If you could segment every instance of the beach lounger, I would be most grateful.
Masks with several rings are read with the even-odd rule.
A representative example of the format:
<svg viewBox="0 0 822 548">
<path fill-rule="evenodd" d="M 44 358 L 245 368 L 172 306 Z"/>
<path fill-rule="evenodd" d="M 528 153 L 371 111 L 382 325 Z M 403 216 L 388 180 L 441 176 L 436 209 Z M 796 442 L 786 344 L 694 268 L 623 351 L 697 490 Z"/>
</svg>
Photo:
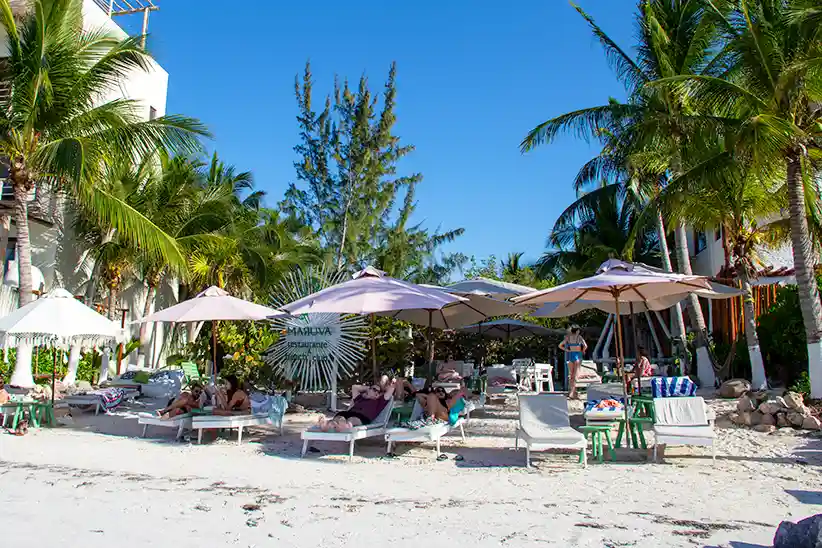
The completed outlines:
<svg viewBox="0 0 822 548">
<path fill-rule="evenodd" d="M 138 424 L 143 425 L 142 437 L 146 437 L 148 427 L 151 426 L 167 428 L 177 428 L 177 432 L 176 439 L 180 439 L 183 435 L 184 431 L 192 428 L 192 414 L 188 413 L 177 416 L 169 419 L 163 419 L 155 414 L 141 413 L 138 417 Z"/>
<path fill-rule="evenodd" d="M 354 446 L 355 441 L 367 438 L 384 436 L 388 424 L 393 410 L 394 403 L 391 399 L 371 424 L 356 427 L 352 430 L 347 432 L 325 432 L 320 430 L 316 426 L 303 431 L 301 437 L 303 441 L 303 445 L 300 457 L 304 457 L 312 441 L 334 441 L 345 442 L 349 444 L 349 460 L 353 458 Z"/>
<path fill-rule="evenodd" d="M 71 406 L 95 406 L 95 415 L 99 414 L 100 410 L 108 411 L 117 407 L 124 401 L 130 400 L 136 397 L 140 392 L 134 389 L 116 388 L 107 388 L 86 393 L 66 396 L 60 401 Z"/>
<path fill-rule="evenodd" d="M 688 445 L 711 446 L 712 450 L 712 457 L 714 461 L 716 456 L 714 440 L 715 434 L 713 426 L 714 414 L 708 410 L 702 397 L 668 397 L 654 399 L 655 422 L 654 427 L 655 438 L 654 455 L 654 461 L 657 461 L 657 445 Z"/>
<path fill-rule="evenodd" d="M 287 402 L 283 396 L 269 396 L 270 405 L 264 410 L 250 414 L 238 415 L 195 415 L 192 419 L 191 429 L 198 431 L 198 444 L 202 442 L 203 430 L 212 429 L 238 429 L 238 445 L 241 444 L 243 431 L 245 427 L 256 426 L 273 425 L 279 428 L 280 436 L 283 432 L 283 421 L 285 412 L 287 408 Z M 257 410 L 254 406 L 251 410 Z"/>
<path fill-rule="evenodd" d="M 586 454 L 587 442 L 583 434 L 571 428 L 566 396 L 559 394 L 541 394 L 539 395 L 519 395 L 519 426 L 516 432 L 516 438 L 515 447 L 518 449 L 520 439 L 524 441 L 526 448 L 526 467 L 530 467 L 530 451 L 545 451 L 555 449 L 569 449 L 578 451 L 580 461 L 584 466 L 588 463 Z"/>
<path fill-rule="evenodd" d="M 436 444 L 435 451 L 435 458 L 441 454 L 441 438 L 454 429 L 459 428 L 462 440 L 465 441 L 464 425 L 466 418 L 461 416 L 454 425 L 444 422 L 416 429 L 401 427 L 390 428 L 386 430 L 384 438 L 387 443 L 387 453 L 391 453 L 393 444 L 399 442 L 433 442 Z M 417 420 L 423 416 L 423 410 L 417 401 L 411 416 L 411 420 Z"/>
</svg>

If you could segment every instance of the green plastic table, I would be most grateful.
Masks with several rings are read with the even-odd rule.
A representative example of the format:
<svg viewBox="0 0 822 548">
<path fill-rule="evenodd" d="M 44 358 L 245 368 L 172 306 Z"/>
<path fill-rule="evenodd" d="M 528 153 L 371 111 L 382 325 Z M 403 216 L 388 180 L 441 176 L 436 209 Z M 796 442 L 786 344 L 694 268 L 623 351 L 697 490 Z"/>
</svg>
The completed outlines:
<svg viewBox="0 0 822 548">
<path fill-rule="evenodd" d="M 636 448 L 640 446 L 644 449 L 647 449 L 647 444 L 644 436 L 642 424 L 654 424 L 654 419 L 647 417 L 630 417 L 627 421 L 632 446 Z M 617 438 L 615 444 L 617 448 L 621 447 L 622 438 L 626 430 L 626 419 L 622 418 L 617 421 L 619 424 L 619 429 Z"/>
<path fill-rule="evenodd" d="M 579 430 L 586 436 L 590 435 L 592 446 L 592 454 L 601 464 L 603 461 L 603 447 L 602 438 L 604 437 L 607 443 L 612 463 L 616 458 L 614 448 L 611 441 L 610 434 L 611 427 L 608 425 L 589 425 L 580 427 Z"/>
<path fill-rule="evenodd" d="M 634 408 L 633 418 L 649 418 L 653 420 L 655 418 L 653 401 L 655 399 L 651 396 L 641 395 L 631 396 L 631 401 Z"/>
<path fill-rule="evenodd" d="M 413 411 L 413 404 L 409 405 L 396 406 L 392 409 L 392 414 L 397 422 L 401 422 L 409 420 Z"/>
<path fill-rule="evenodd" d="M 31 415 L 34 421 L 36 420 L 38 426 L 43 425 L 54 426 L 56 422 L 54 414 L 53 404 L 50 402 L 36 402 L 32 404 L 32 410 Z"/>
<path fill-rule="evenodd" d="M 39 427 L 39 422 L 36 414 L 33 409 L 37 402 L 26 400 L 19 400 L 17 401 L 10 401 L 7 403 L 2 405 L 4 416 L 3 423 L 5 426 L 6 418 L 11 414 L 12 416 L 12 422 L 11 429 L 14 430 L 18 427 L 19 421 L 25 417 L 26 413 L 29 415 L 32 427 Z M 13 409 L 13 414 L 8 412 Z"/>
</svg>

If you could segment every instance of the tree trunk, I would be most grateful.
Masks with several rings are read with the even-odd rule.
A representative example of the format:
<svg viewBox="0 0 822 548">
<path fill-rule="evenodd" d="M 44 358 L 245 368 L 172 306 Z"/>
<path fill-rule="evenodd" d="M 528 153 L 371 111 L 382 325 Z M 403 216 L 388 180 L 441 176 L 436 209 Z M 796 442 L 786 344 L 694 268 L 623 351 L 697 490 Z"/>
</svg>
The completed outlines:
<svg viewBox="0 0 822 548">
<path fill-rule="evenodd" d="M 16 183 L 13 185 L 15 202 L 14 212 L 17 235 L 17 255 L 18 277 L 19 307 L 24 306 L 33 300 L 31 249 L 28 216 L 28 192 L 24 185 Z"/>
<path fill-rule="evenodd" d="M 94 305 L 94 301 L 96 297 L 97 281 L 102 264 L 101 260 L 95 260 L 86 289 L 86 305 L 90 307 Z M 115 229 L 111 229 L 102 237 L 101 244 L 104 245 L 112 241 L 116 233 Z"/>
<path fill-rule="evenodd" d="M 5 258 L 6 260 L 11 224 L 11 215 L 8 214 L 0 215 L 0 251 L 2 254 L 3 265 L 5 266 Z"/>
<path fill-rule="evenodd" d="M 707 330 L 698 297 L 693 294 L 689 294 L 689 315 L 692 323 L 696 330 L 696 338 L 694 344 L 696 350 L 697 364 L 697 374 L 703 387 L 713 387 L 715 383 L 714 365 L 708 347 Z M 693 275 L 687 244 L 687 236 L 684 222 L 678 222 L 675 232 L 677 258 L 680 274 Z"/>
<path fill-rule="evenodd" d="M 148 356 L 150 351 L 150 338 L 148 335 L 148 323 L 140 323 L 139 336 L 140 347 L 137 362 L 139 368 L 143 368 L 146 361 L 146 356 Z M 146 317 L 150 314 L 152 305 L 156 295 L 156 285 L 148 285 L 147 294 L 143 312 L 142 318 Z"/>
<path fill-rule="evenodd" d="M 349 212 L 352 201 L 354 187 L 353 182 L 353 178 L 349 172 L 349 191 L 343 215 L 343 223 L 339 248 L 337 258 L 337 270 L 341 270 L 344 263 L 344 247 L 347 236 Z"/>
<path fill-rule="evenodd" d="M 806 334 L 809 358 L 809 375 L 811 383 L 811 398 L 822 398 L 822 342 L 822 306 L 814 273 L 814 268 L 817 258 L 812 245 L 807 219 L 804 185 L 802 174 L 801 158 L 798 153 L 793 153 L 787 160 L 787 181 L 790 217 L 790 229 L 793 251 L 795 274 L 801 311 Z"/>
<path fill-rule="evenodd" d="M 108 318 L 113 321 L 117 320 L 116 319 L 115 309 L 116 301 L 115 297 L 116 289 L 116 283 L 110 283 L 108 287 Z"/>
<path fill-rule="evenodd" d="M 749 352 L 752 375 L 752 388 L 755 390 L 767 389 L 767 383 L 763 360 L 760 349 L 756 327 L 753 289 L 748 274 L 744 265 L 737 265 L 736 270 L 742 284 L 743 296 L 743 314 L 746 340 Z"/>
<path fill-rule="evenodd" d="M 687 349 L 685 345 L 686 335 L 686 331 L 681 304 L 677 302 L 673 308 L 673 313 L 676 332 L 674 336 L 680 336 L 680 342 L 673 345 L 679 346 L 679 352 L 675 351 L 685 363 L 680 362 L 680 374 L 684 374 L 687 369 Z M 664 221 L 660 212 L 657 215 L 657 228 L 663 268 L 667 272 L 673 272 L 673 269 L 668 246 Z"/>
<path fill-rule="evenodd" d="M 75 344 L 70 347 L 70 351 L 66 375 L 63 380 L 63 384 L 67 386 L 76 384 L 76 375 L 78 370 L 80 359 L 80 346 Z"/>
<path fill-rule="evenodd" d="M 15 365 L 14 370 L 8 384 L 15 387 L 31 388 L 35 385 L 32 373 L 32 353 L 33 349 L 32 345 L 28 343 L 20 342 L 16 348 Z"/>
</svg>

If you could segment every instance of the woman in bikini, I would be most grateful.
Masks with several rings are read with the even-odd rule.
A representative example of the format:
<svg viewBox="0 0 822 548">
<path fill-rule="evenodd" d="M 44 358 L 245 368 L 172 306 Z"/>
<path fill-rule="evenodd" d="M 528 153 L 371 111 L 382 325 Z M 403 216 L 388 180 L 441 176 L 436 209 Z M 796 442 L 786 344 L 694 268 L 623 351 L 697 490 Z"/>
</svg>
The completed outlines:
<svg viewBox="0 0 822 548">
<path fill-rule="evenodd" d="M 212 413 L 215 415 L 232 415 L 241 412 L 250 412 L 251 408 L 250 400 L 246 392 L 241 388 L 241 384 L 236 376 L 232 375 L 227 375 L 223 378 L 227 386 L 223 389 L 219 389 L 216 394 L 216 406 Z"/>
<path fill-rule="evenodd" d="M 421 407 L 423 408 L 425 417 L 455 424 L 460 414 L 465 407 L 464 393 L 464 389 L 457 389 L 448 394 L 443 387 L 436 387 L 433 391 L 427 394 L 419 393 L 416 396 Z"/>
<path fill-rule="evenodd" d="M 577 325 L 572 325 L 570 331 L 559 345 L 559 348 L 567 353 L 567 363 L 569 370 L 569 399 L 578 399 L 576 385 L 576 381 L 584 354 L 587 349 L 587 344 L 580 333 L 580 327 Z"/>
<path fill-rule="evenodd" d="M 379 415 L 394 396 L 396 388 L 396 381 L 365 386 L 356 384 L 352 388 L 352 404 L 347 411 L 338 412 L 333 418 L 319 417 L 318 428 L 323 431 L 333 431 L 342 432 L 349 431 L 358 426 L 371 424 Z"/>
</svg>

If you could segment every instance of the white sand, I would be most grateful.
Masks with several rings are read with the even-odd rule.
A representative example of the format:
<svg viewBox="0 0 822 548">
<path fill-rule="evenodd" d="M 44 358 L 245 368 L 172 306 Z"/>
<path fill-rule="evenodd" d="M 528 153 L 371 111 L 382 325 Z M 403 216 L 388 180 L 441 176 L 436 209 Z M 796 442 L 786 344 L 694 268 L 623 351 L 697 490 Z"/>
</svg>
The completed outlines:
<svg viewBox="0 0 822 548">
<path fill-rule="evenodd" d="M 717 464 L 712 466 L 708 448 L 670 448 L 667 464 L 646 464 L 642 455 L 620 452 L 621 464 L 591 464 L 584 470 L 569 456 L 536 456 L 536 469 L 524 469 L 524 453 L 511 451 L 515 408 L 492 408 L 467 423 L 468 443 L 449 437 L 443 448 L 451 457 L 460 453 L 466 460 L 435 462 L 431 446 L 400 446 L 398 459 L 383 460 L 384 442 L 358 443 L 355 461 L 348 464 L 343 445 L 324 444 L 321 451 L 299 461 L 299 431 L 317 415 L 288 415 L 284 438 L 258 429 L 239 448 L 234 441 L 218 440 L 200 446 L 171 441 L 172 431 L 150 430 L 148 439 L 139 439 L 135 415 L 126 409 L 109 416 L 79 416 L 74 427 L 35 430 L 25 437 L 0 437 L 0 521 L 5 545 L 24 547 L 38 545 L 91 548 L 99 546 L 297 546 L 301 547 L 376 546 L 437 548 L 447 546 L 574 546 L 597 547 L 652 546 L 769 546 L 780 519 L 796 520 L 822 511 L 822 438 L 786 432 L 766 436 L 720 422 Z"/>
</svg>

